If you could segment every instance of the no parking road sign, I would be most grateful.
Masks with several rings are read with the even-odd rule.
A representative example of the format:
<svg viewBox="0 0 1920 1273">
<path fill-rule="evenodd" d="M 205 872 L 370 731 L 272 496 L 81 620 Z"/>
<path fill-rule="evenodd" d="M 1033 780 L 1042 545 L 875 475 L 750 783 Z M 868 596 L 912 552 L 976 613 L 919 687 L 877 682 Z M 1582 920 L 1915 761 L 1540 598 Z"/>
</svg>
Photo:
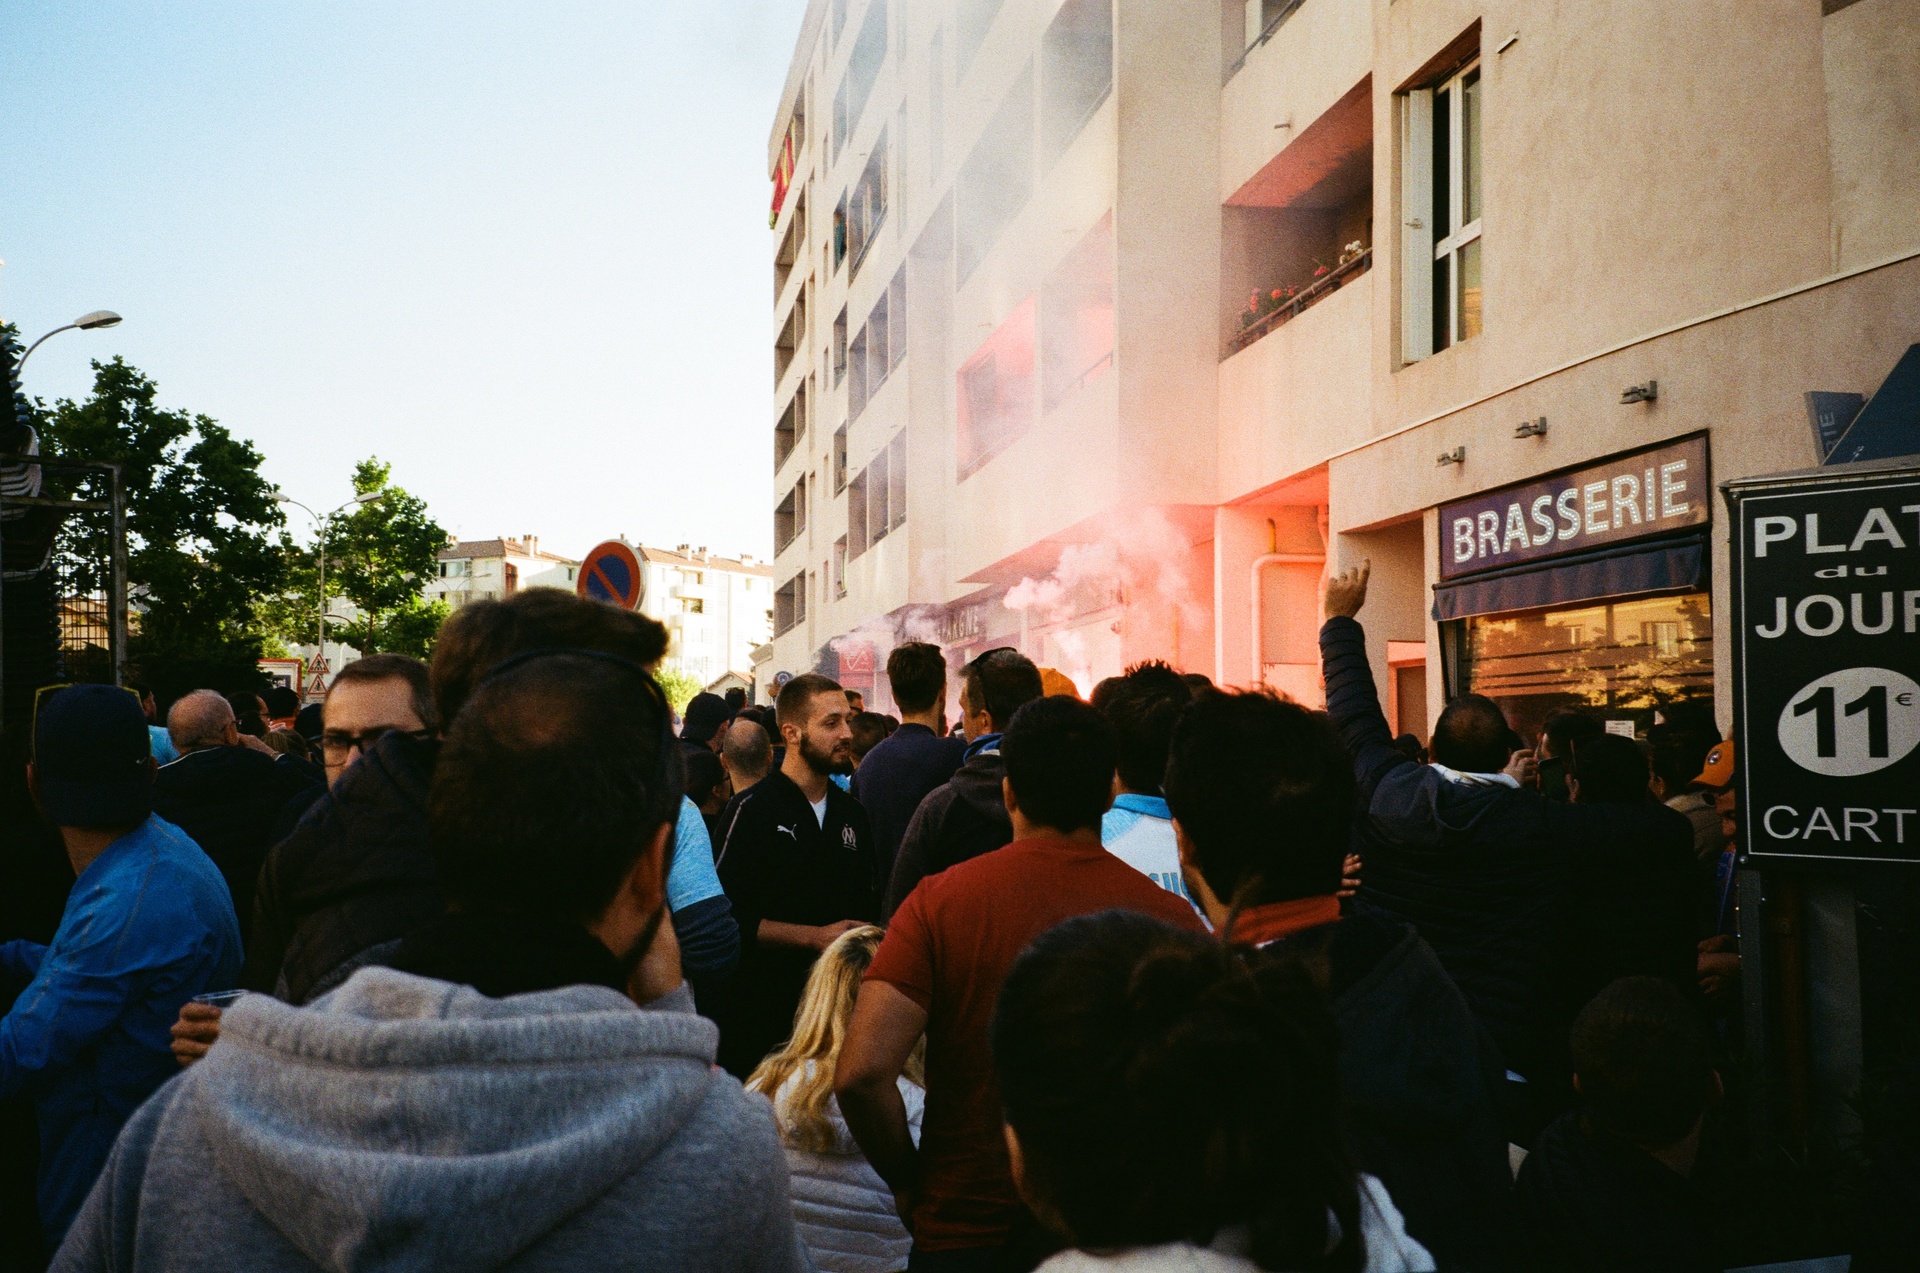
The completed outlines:
<svg viewBox="0 0 1920 1273">
<path fill-rule="evenodd" d="M 1734 693 L 1743 849 L 1753 859 L 1920 862 L 1920 468 L 1911 459 L 1731 481 L 1722 485 L 1732 510 Z"/>
<path fill-rule="evenodd" d="M 576 590 L 579 596 L 610 603 L 629 609 L 636 609 L 643 598 L 644 588 L 640 563 L 633 549 L 622 541 L 614 540 L 596 545 L 583 559 L 576 581 Z"/>
</svg>

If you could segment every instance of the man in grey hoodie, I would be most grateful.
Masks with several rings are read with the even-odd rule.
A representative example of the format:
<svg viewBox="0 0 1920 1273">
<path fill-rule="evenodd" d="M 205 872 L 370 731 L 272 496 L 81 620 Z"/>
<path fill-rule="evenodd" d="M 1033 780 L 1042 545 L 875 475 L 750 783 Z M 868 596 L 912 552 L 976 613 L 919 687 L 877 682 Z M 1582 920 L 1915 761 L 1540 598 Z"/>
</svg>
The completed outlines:
<svg viewBox="0 0 1920 1273">
<path fill-rule="evenodd" d="M 55 1261 L 57 1270 L 319 1269 L 624 1269 L 801 1270 L 810 1267 L 792 1229 L 786 1165 L 768 1104 L 714 1067 L 717 1028 L 692 1012 L 666 916 L 665 885 L 684 773 L 665 698 L 644 671 L 614 655 L 540 650 L 502 663 L 478 688 L 446 737 L 428 806 L 433 848 L 449 912 L 406 938 L 395 953 L 305 1009 L 249 994 L 225 1014 L 219 1043 L 135 1113 Z"/>
</svg>

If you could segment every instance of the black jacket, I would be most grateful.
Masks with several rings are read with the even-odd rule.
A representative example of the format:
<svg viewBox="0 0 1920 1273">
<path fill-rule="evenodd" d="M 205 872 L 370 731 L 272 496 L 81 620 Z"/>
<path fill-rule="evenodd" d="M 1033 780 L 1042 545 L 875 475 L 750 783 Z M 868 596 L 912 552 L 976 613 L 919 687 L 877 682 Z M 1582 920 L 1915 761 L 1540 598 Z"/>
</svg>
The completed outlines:
<svg viewBox="0 0 1920 1273">
<path fill-rule="evenodd" d="M 1580 1112 L 1567 1112 L 1543 1131 L 1520 1170 L 1516 1186 L 1516 1208 L 1529 1268 L 1582 1273 L 1715 1273 L 1724 1266 L 1714 1253 L 1707 1205 L 1693 1184 L 1635 1146 L 1583 1126 Z"/>
<path fill-rule="evenodd" d="M 948 781 L 933 790 L 922 801 L 907 826 L 891 869 L 884 900 L 883 914 L 888 920 L 922 879 L 1012 842 L 1013 834 L 1001 787 L 1006 767 L 996 744 L 972 755 Z"/>
<path fill-rule="evenodd" d="M 438 745 L 393 732 L 377 742 L 307 811 L 292 834 L 271 849 L 261 870 L 242 984 L 300 1005 L 329 984 L 329 974 L 370 947 L 397 939 L 444 912 L 444 901 L 428 839 L 427 800 Z"/>
<path fill-rule="evenodd" d="M 1357 1166 L 1381 1179 L 1404 1216 L 1408 1232 L 1428 1248 L 1443 1269 L 1496 1270 L 1512 1268 L 1510 1171 L 1498 1104 L 1504 1075 L 1500 1054 L 1425 941 L 1406 924 L 1374 915 L 1351 915 L 1262 949 L 1262 956 L 1323 959 L 1338 1032 L 1339 1083 L 1348 1148 Z"/>
<path fill-rule="evenodd" d="M 160 768 L 155 777 L 154 811 L 186 832 L 217 865 L 228 885 L 242 932 L 252 912 L 256 879 L 274 836 L 281 811 L 295 794 L 313 785 L 309 766 L 288 756 L 276 758 L 242 745 L 208 747 L 192 752 Z"/>
<path fill-rule="evenodd" d="M 851 793 L 868 812 L 875 838 L 880 884 L 883 892 L 905 832 L 920 804 L 933 791 L 950 780 L 963 762 L 966 743 L 958 737 L 939 737 L 926 725 L 907 723 L 876 745 L 862 760 L 851 781 Z"/>
<path fill-rule="evenodd" d="M 1650 923 L 1626 898 L 1660 895 L 1668 861 L 1678 862 L 1682 878 L 1691 858 L 1691 831 L 1684 817 L 1659 805 L 1570 805 L 1546 799 L 1533 790 L 1455 782 L 1395 749 L 1377 695 L 1358 622 L 1335 616 L 1320 631 L 1328 710 L 1354 762 L 1364 813 L 1355 823 L 1352 844 L 1364 863 L 1358 904 L 1409 921 L 1425 939 L 1499 1047 L 1507 1067 L 1531 1078 L 1556 1082 L 1568 1027 L 1586 986 L 1631 973 L 1691 968 L 1691 930 L 1673 930 L 1664 917 Z M 1591 916 L 1599 909 L 1604 924 L 1576 924 L 1576 913 Z"/>
<path fill-rule="evenodd" d="M 761 920 L 823 927 L 848 919 L 872 922 L 878 918 L 872 837 L 865 810 L 834 784 L 828 783 L 824 825 L 796 783 L 777 770 L 748 790 L 736 810 L 718 854 L 717 871 L 739 925 L 741 956 L 736 973 L 720 990 L 712 1015 L 721 1028 L 719 1063 L 741 1077 L 790 1035 L 796 1010 L 817 953 L 758 941 Z"/>
</svg>

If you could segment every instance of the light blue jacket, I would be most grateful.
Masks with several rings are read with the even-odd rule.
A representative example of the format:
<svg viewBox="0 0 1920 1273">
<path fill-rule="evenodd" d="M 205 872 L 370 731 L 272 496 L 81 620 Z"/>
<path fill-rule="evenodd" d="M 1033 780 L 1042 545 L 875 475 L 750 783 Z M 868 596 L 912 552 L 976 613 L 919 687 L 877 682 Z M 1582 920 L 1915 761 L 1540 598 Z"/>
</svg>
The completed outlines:
<svg viewBox="0 0 1920 1273">
<path fill-rule="evenodd" d="M 179 1070 L 170 1052 L 170 1029 L 184 1003 L 195 994 L 235 986 L 241 965 L 241 939 L 228 888 L 213 862 L 184 832 L 156 815 L 110 845 L 77 877 L 51 946 L 20 940 L 0 944 L 0 966 L 16 978 L 31 978 L 0 1025 L 0 1098 L 27 1091 L 36 1102 L 41 1144 L 38 1207 L 49 1250 L 58 1243 L 105 1161 L 120 1127 L 148 1095 Z"/>
<path fill-rule="evenodd" d="M 1114 797 L 1113 805 L 1102 818 L 1102 844 L 1109 852 L 1147 876 L 1157 885 L 1192 902 L 1183 881 L 1170 811 L 1165 798 L 1131 793 L 1123 793 Z"/>
</svg>

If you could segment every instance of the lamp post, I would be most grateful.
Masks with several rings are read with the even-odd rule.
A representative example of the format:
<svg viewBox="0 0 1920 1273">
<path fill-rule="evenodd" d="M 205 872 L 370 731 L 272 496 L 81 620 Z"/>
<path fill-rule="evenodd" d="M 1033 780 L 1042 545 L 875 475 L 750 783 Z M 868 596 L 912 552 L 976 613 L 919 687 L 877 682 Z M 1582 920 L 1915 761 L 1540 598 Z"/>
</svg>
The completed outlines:
<svg viewBox="0 0 1920 1273">
<path fill-rule="evenodd" d="M 323 516 L 317 513 L 308 506 L 277 491 L 272 497 L 276 503 L 297 507 L 308 513 L 317 525 L 318 601 L 317 625 L 318 629 L 317 659 L 325 660 L 326 599 L 324 586 L 327 538 L 333 518 L 350 508 L 372 504 L 383 498 L 387 492 L 383 489 L 359 494 Z"/>
<path fill-rule="evenodd" d="M 105 310 L 97 310 L 86 314 L 70 323 L 47 332 L 32 343 L 22 355 L 16 367 L 16 373 L 23 368 L 30 354 L 52 336 L 68 330 L 90 330 L 114 327 L 123 321 L 121 315 Z"/>
</svg>

